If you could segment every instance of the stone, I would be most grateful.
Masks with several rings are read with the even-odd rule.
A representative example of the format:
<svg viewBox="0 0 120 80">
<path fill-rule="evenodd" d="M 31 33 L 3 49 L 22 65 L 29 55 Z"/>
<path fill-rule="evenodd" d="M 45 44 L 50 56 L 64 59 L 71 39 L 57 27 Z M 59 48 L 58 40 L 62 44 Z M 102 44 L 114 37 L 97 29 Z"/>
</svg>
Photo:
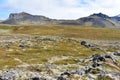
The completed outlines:
<svg viewBox="0 0 120 80">
<path fill-rule="evenodd" d="M 84 45 L 88 42 L 85 41 L 81 41 L 81 45 Z"/>
<path fill-rule="evenodd" d="M 92 56 L 93 60 L 93 62 L 105 62 L 105 58 L 99 54 L 96 54 Z"/>
<path fill-rule="evenodd" d="M 67 80 L 61 76 L 56 79 L 58 80 Z"/>
<path fill-rule="evenodd" d="M 24 44 L 20 44 L 19 47 L 23 49 L 26 47 Z"/>
<path fill-rule="evenodd" d="M 105 58 L 111 58 L 113 57 L 109 54 L 107 54 L 106 53 Z"/>
<path fill-rule="evenodd" d="M 88 66 L 86 67 L 85 68 L 85 74 L 89 73 L 92 69 L 92 68 Z"/>
<path fill-rule="evenodd" d="M 93 63 L 92 66 L 94 68 L 99 67 L 101 65 L 97 63 Z"/>
<path fill-rule="evenodd" d="M 71 73 L 67 71 L 62 74 L 61 75 L 61 76 L 66 75 L 69 77 L 71 74 Z"/>
<path fill-rule="evenodd" d="M 99 57 L 98 60 L 101 61 L 105 62 L 105 58 L 103 57 Z"/>
<path fill-rule="evenodd" d="M 114 55 L 116 56 L 120 56 L 120 52 L 115 52 Z"/>
<path fill-rule="evenodd" d="M 75 70 L 74 74 L 83 75 L 85 74 L 85 72 L 83 68 L 79 69 L 76 69 L 76 72 Z"/>
<path fill-rule="evenodd" d="M 110 59 L 115 63 L 116 63 L 116 59 L 114 55 L 109 53 L 108 52 L 105 56 L 105 58 L 109 58 Z"/>
<path fill-rule="evenodd" d="M 31 78 L 30 80 L 40 80 L 39 77 L 33 77 L 35 78 Z"/>
</svg>

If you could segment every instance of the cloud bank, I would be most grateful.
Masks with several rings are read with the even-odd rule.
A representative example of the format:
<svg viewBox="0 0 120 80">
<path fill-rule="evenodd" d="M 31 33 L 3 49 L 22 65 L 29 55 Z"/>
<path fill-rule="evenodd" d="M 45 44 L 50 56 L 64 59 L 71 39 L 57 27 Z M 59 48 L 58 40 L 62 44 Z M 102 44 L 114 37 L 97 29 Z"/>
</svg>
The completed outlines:
<svg viewBox="0 0 120 80">
<path fill-rule="evenodd" d="M 115 15 L 120 14 L 120 0 L 6 0 L 5 5 L 5 6 L 9 8 L 9 10 L 15 11 L 16 12 L 20 12 L 22 11 L 37 15 L 43 15 L 51 18 L 60 19 L 75 19 L 86 16 L 90 15 L 90 14 L 102 12 L 103 13 L 111 16 Z"/>
</svg>

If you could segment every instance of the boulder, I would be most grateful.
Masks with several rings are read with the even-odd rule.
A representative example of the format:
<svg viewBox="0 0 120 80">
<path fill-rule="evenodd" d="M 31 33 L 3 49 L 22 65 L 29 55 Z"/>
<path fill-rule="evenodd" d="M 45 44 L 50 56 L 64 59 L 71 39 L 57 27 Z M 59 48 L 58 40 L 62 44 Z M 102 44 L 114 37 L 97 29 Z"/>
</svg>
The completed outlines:
<svg viewBox="0 0 120 80">
<path fill-rule="evenodd" d="M 92 66 L 94 68 L 99 67 L 101 65 L 97 63 L 93 63 Z"/>
<path fill-rule="evenodd" d="M 40 80 L 39 77 L 34 77 L 29 80 Z"/>
<path fill-rule="evenodd" d="M 100 49 L 97 45 L 89 43 L 85 41 L 81 41 L 81 43 L 80 44 L 88 48 L 91 48 L 92 50 L 96 49 Z"/>
<path fill-rule="evenodd" d="M 109 58 L 110 59 L 115 63 L 116 63 L 116 59 L 114 55 L 116 54 L 113 55 L 112 53 L 110 54 L 111 53 L 107 53 L 105 56 L 105 58 Z"/>
<path fill-rule="evenodd" d="M 84 45 L 88 42 L 85 41 L 81 41 L 81 45 Z"/>
<path fill-rule="evenodd" d="M 67 80 L 61 76 L 56 79 L 58 80 Z"/>
<path fill-rule="evenodd" d="M 116 56 L 120 56 L 120 52 L 115 52 L 114 55 Z"/>
<path fill-rule="evenodd" d="M 99 54 L 96 54 L 92 56 L 93 60 L 93 62 L 105 62 L 105 58 Z"/>
<path fill-rule="evenodd" d="M 23 44 L 20 44 L 19 47 L 23 49 L 23 48 L 27 47 Z"/>
</svg>

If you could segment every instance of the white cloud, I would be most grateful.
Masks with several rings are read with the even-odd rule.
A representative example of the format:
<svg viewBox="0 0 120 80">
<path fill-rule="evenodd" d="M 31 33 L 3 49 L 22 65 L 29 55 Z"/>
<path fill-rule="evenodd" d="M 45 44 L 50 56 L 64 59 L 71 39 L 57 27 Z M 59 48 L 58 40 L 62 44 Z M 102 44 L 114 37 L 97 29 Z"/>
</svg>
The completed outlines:
<svg viewBox="0 0 120 80">
<path fill-rule="evenodd" d="M 71 7 L 70 6 L 72 7 L 73 6 L 78 6 L 80 1 L 81 0 L 61 0 L 62 4 L 65 6 Z"/>
<path fill-rule="evenodd" d="M 93 13 L 96 13 L 101 12 L 107 14 L 111 16 L 115 15 L 120 14 L 120 0 L 7 0 L 7 3 L 6 3 L 10 8 L 20 12 L 21 11 L 30 12 L 28 13 L 34 14 L 47 16 L 51 18 L 64 19 L 76 19 L 80 17 L 87 16 Z"/>
</svg>

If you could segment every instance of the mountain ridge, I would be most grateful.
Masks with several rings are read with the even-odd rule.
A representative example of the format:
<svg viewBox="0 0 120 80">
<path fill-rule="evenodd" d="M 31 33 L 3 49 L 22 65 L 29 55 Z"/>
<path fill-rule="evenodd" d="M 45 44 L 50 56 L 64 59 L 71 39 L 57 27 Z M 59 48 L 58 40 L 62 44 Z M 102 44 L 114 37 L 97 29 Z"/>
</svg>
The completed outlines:
<svg viewBox="0 0 120 80">
<path fill-rule="evenodd" d="M 1 22 L 3 24 L 49 24 L 64 25 L 72 25 L 73 27 L 73 25 L 77 26 L 75 25 L 84 26 L 92 26 L 107 27 L 116 27 L 120 28 L 120 18 L 119 16 L 109 17 L 108 15 L 100 13 L 95 13 L 90 15 L 86 17 L 84 17 L 74 20 L 62 20 L 52 19 L 44 16 L 38 15 L 34 15 L 24 12 L 20 12 L 22 13 L 12 13 L 10 14 L 8 19 Z"/>
<path fill-rule="evenodd" d="M 20 12 L 22 13 L 12 13 L 10 14 L 8 19 L 2 22 L 4 24 L 18 24 L 25 23 L 30 22 L 28 23 L 33 23 L 33 21 L 37 23 L 38 23 L 42 20 L 47 21 L 51 20 L 50 19 L 44 16 L 32 15 L 28 13 L 24 12 Z"/>
</svg>

